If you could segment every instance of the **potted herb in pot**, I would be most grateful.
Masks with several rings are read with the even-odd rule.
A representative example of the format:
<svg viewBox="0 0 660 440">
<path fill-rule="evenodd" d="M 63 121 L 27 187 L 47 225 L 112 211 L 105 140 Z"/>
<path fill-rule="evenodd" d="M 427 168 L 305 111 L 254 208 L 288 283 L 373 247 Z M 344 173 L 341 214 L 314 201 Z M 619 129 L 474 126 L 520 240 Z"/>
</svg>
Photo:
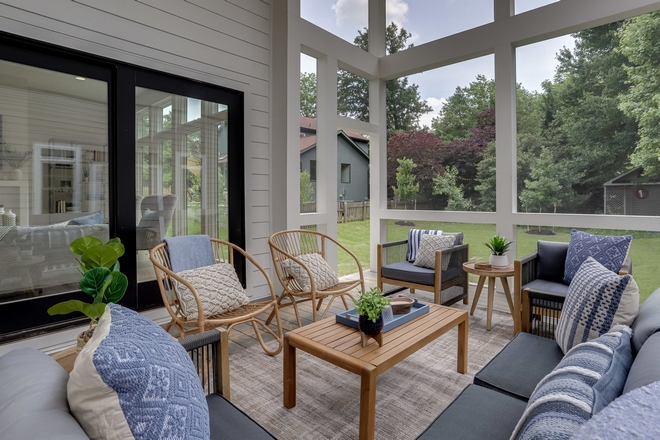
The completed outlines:
<svg viewBox="0 0 660 440">
<path fill-rule="evenodd" d="M 489 262 L 493 268 L 506 268 L 508 265 L 508 258 L 505 254 L 509 248 L 512 243 L 511 241 L 507 241 L 506 237 L 500 237 L 499 234 L 494 236 L 489 241 L 482 243 L 490 250 L 491 254 L 489 260 Z"/>
<path fill-rule="evenodd" d="M 384 325 L 384 320 L 382 314 L 383 309 L 390 305 L 390 299 L 384 297 L 382 292 L 377 287 L 373 287 L 369 291 L 362 293 L 357 300 L 353 299 L 355 309 L 359 316 L 358 327 L 364 334 L 371 336 L 379 334 L 382 330 Z"/>
<path fill-rule="evenodd" d="M 78 337 L 78 350 L 79 352 L 92 335 L 97 322 L 104 312 L 107 303 L 116 303 L 122 299 L 126 291 L 128 284 L 127 276 L 121 273 L 118 260 L 124 253 L 124 247 L 119 238 L 110 239 L 105 245 L 99 238 L 90 235 L 76 239 L 70 244 L 70 248 L 74 255 L 81 256 L 75 260 L 79 263 L 79 270 L 82 275 L 80 286 L 81 290 L 92 297 L 92 302 L 88 303 L 78 300 L 72 300 L 61 302 L 51 307 L 46 311 L 51 315 L 66 314 L 79 311 L 91 319 L 90 328 L 81 333 Z"/>
</svg>

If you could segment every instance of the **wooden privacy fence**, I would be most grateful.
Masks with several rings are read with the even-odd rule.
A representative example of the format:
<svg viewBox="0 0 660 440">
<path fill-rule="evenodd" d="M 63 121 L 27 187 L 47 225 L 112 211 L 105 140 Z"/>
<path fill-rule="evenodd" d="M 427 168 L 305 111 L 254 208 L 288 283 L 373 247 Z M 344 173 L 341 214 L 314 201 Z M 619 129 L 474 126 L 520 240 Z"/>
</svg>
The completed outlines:
<svg viewBox="0 0 660 440">
<path fill-rule="evenodd" d="M 370 201 L 365 201 L 361 202 L 337 202 L 337 223 L 344 223 L 352 221 L 362 221 L 370 218 Z M 316 212 L 316 203 L 312 202 L 312 203 L 301 204 L 300 211 L 302 213 L 307 213 Z"/>
</svg>

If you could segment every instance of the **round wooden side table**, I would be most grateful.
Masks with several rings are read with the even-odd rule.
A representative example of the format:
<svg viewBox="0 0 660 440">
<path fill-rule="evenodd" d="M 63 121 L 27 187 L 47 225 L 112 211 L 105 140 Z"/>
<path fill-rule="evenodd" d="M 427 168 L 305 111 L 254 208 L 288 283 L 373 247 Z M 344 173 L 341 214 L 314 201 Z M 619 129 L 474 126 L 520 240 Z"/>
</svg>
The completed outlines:
<svg viewBox="0 0 660 440">
<path fill-rule="evenodd" d="M 491 268 L 487 269 L 476 269 L 473 262 L 467 262 L 463 264 L 463 271 L 479 276 L 479 278 L 470 314 L 473 315 L 486 279 L 488 277 L 488 292 L 487 315 L 487 323 L 486 330 L 491 331 L 491 322 L 496 278 L 500 278 L 508 305 L 515 323 L 514 309 L 510 290 L 507 278 L 514 275 L 514 267 L 511 263 L 504 269 Z"/>
</svg>

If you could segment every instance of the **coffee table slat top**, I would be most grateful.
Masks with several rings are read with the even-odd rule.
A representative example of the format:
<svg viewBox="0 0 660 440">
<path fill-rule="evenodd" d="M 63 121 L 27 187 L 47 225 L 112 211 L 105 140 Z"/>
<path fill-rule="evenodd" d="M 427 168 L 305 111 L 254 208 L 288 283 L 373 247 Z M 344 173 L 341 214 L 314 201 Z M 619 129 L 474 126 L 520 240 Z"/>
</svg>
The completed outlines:
<svg viewBox="0 0 660 440">
<path fill-rule="evenodd" d="M 335 317 L 325 319 L 287 333 L 290 344 L 332 363 L 329 359 L 341 360 L 344 368 L 357 374 L 365 364 L 371 364 L 381 373 L 439 336 L 437 332 L 442 330 L 447 331 L 455 327 L 461 321 L 467 321 L 467 312 L 460 310 L 433 304 L 429 304 L 430 308 L 429 312 L 413 320 L 383 334 L 383 346 L 379 347 L 375 340 L 370 340 L 366 348 L 361 346 L 360 332 L 356 329 L 335 322 Z"/>
</svg>

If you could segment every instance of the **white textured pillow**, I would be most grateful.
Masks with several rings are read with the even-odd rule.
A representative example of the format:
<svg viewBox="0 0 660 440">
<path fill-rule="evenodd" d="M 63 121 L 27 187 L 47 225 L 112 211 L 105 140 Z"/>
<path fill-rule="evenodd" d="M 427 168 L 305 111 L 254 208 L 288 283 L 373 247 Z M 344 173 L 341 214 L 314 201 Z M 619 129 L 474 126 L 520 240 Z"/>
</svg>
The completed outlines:
<svg viewBox="0 0 660 440">
<path fill-rule="evenodd" d="M 339 283 L 338 277 L 319 253 L 309 254 L 301 255 L 297 257 L 310 271 L 314 279 L 316 290 L 324 290 Z M 282 265 L 289 276 L 293 277 L 302 290 L 311 290 L 311 284 L 306 270 L 301 266 L 292 260 L 289 259 L 282 262 Z"/>
<path fill-rule="evenodd" d="M 638 286 L 633 277 L 631 279 L 623 293 L 618 307 L 613 319 L 613 325 L 619 324 L 631 327 L 633 322 L 639 311 L 639 303 L 640 295 Z"/>
<path fill-rule="evenodd" d="M 435 252 L 439 250 L 444 250 L 453 247 L 456 238 L 452 235 L 435 235 L 425 234 L 420 237 L 420 242 L 416 260 L 414 261 L 414 265 L 424 267 L 431 269 L 435 269 Z M 441 271 L 446 271 L 450 262 L 451 254 L 442 255 Z"/>
<path fill-rule="evenodd" d="M 176 274 L 192 284 L 200 298 L 205 318 L 213 317 L 236 309 L 250 302 L 246 295 L 233 266 L 228 263 L 219 263 L 183 271 Z M 186 285 L 176 280 L 173 280 L 176 293 L 184 316 L 189 320 L 194 320 L 198 318 L 197 304 L 194 295 Z"/>
</svg>

